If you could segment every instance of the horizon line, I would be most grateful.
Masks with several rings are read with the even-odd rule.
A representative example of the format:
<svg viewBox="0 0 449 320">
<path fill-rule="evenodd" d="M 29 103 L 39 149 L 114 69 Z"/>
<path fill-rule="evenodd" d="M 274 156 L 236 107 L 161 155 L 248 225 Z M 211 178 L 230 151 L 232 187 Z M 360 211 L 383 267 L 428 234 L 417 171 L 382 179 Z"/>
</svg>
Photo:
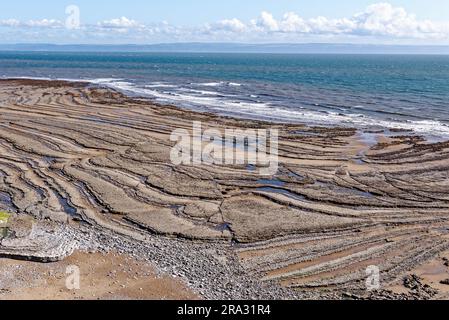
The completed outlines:
<svg viewBox="0 0 449 320">
<path fill-rule="evenodd" d="M 399 47 L 449 47 L 449 44 L 381 44 L 370 43 L 332 42 L 262 42 L 258 43 L 244 42 L 202 42 L 196 41 L 190 42 L 173 42 L 141 43 L 120 43 L 122 44 L 106 43 L 97 44 L 89 43 L 61 43 L 39 42 L 27 42 L 5 43 L 0 43 L 0 46 L 27 45 L 41 45 L 64 46 L 147 46 L 188 44 L 193 45 L 248 45 L 255 46 L 278 45 L 330 45 L 353 46 L 383 46 L 390 47 L 394 46 Z"/>
</svg>

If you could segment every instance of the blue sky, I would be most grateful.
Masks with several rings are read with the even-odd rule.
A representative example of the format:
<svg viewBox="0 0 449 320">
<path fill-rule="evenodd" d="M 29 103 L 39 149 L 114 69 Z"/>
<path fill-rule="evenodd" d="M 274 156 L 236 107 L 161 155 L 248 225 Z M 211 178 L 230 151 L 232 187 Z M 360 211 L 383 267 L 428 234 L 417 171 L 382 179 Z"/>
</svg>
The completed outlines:
<svg viewBox="0 0 449 320">
<path fill-rule="evenodd" d="M 107 0 L 86 0 L 62 1 L 48 0 L 32 1 L 17 0 L 0 2 L 0 43 L 37 42 L 70 43 L 145 43 L 191 41 L 220 42 L 331 42 L 433 44 L 449 44 L 449 0 L 390 0 L 386 1 L 366 0 L 316 0 L 312 1 L 296 0 L 228 0 L 224 1 L 202 0 L 166 0 L 162 1 L 140 0 L 113 1 Z M 80 26 L 69 30 L 65 29 L 67 16 L 65 8 L 69 5 L 75 5 L 79 8 Z"/>
</svg>

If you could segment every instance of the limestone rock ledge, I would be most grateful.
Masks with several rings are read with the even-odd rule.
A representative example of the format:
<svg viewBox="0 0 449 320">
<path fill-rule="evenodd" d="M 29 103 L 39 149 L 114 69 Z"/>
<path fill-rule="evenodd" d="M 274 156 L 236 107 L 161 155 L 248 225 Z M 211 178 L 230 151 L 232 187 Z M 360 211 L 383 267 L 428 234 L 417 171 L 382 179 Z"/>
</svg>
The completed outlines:
<svg viewBox="0 0 449 320">
<path fill-rule="evenodd" d="M 70 226 L 49 221 L 41 221 L 37 223 L 28 216 L 18 216 L 12 218 L 8 225 L 8 231 L 3 239 L 0 240 L 0 257 L 41 262 L 53 262 L 62 260 L 71 255 L 78 246 L 78 242 L 72 236 Z"/>
</svg>

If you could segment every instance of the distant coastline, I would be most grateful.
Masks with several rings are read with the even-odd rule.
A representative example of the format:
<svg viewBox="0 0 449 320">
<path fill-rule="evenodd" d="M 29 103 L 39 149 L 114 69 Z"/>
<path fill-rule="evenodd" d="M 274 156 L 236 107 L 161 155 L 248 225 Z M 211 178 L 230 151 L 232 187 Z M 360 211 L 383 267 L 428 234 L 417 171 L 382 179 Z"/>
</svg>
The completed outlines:
<svg viewBox="0 0 449 320">
<path fill-rule="evenodd" d="M 142 45 L 134 44 L 123 44 L 118 45 L 110 44 L 97 45 L 87 44 L 45 44 L 19 43 L 17 44 L 0 44 L 0 51 L 36 51 L 69 52 L 153 52 L 206 53 L 267 53 L 290 54 L 412 54 L 435 55 L 449 55 L 449 45 L 380 45 L 358 44 L 316 43 L 292 44 L 285 43 L 259 44 L 235 43 L 166 43 Z"/>
</svg>

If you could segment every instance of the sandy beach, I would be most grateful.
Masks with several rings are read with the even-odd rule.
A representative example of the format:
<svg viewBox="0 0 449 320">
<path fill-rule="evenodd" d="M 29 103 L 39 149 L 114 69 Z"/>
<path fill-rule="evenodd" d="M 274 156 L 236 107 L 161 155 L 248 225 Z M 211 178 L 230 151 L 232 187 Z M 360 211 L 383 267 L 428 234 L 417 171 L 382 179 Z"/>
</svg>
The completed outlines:
<svg viewBox="0 0 449 320">
<path fill-rule="evenodd" d="M 120 259 L 129 259 L 149 272 L 148 287 L 130 283 L 137 290 L 117 295 L 118 288 L 99 290 L 94 298 L 88 289 L 74 295 L 81 299 L 125 297 L 147 299 L 171 298 L 198 299 L 443 299 L 448 297 L 449 286 L 439 283 L 449 278 L 449 220 L 449 142 L 430 142 L 409 132 L 397 130 L 363 131 L 340 127 L 315 127 L 237 119 L 154 104 L 144 99 L 128 97 L 114 90 L 80 82 L 25 80 L 1 80 L 0 88 L 0 210 L 11 215 L 8 227 L 10 234 L 0 241 L 0 270 L 14 269 L 17 265 L 28 267 L 45 262 L 49 268 L 59 268 L 69 259 L 82 260 L 81 265 L 89 265 L 87 253 L 106 255 L 109 264 L 90 271 L 91 278 L 97 275 L 107 289 L 110 280 L 103 268 L 114 268 Z M 169 158 L 173 145 L 169 135 L 176 129 L 192 130 L 193 121 L 201 121 L 204 129 L 279 129 L 279 171 L 273 176 L 261 177 L 256 168 L 243 165 L 173 165 Z M 0 281 L 0 298 L 29 298 L 32 290 L 16 282 Z M 380 269 L 381 281 L 379 290 L 366 291 L 366 268 L 374 265 Z M 51 298 L 64 299 L 72 298 L 57 281 L 40 281 L 39 286 L 53 288 Z M 123 274 L 121 281 L 132 281 L 132 275 Z M 156 281 L 163 290 L 150 289 Z"/>
</svg>

